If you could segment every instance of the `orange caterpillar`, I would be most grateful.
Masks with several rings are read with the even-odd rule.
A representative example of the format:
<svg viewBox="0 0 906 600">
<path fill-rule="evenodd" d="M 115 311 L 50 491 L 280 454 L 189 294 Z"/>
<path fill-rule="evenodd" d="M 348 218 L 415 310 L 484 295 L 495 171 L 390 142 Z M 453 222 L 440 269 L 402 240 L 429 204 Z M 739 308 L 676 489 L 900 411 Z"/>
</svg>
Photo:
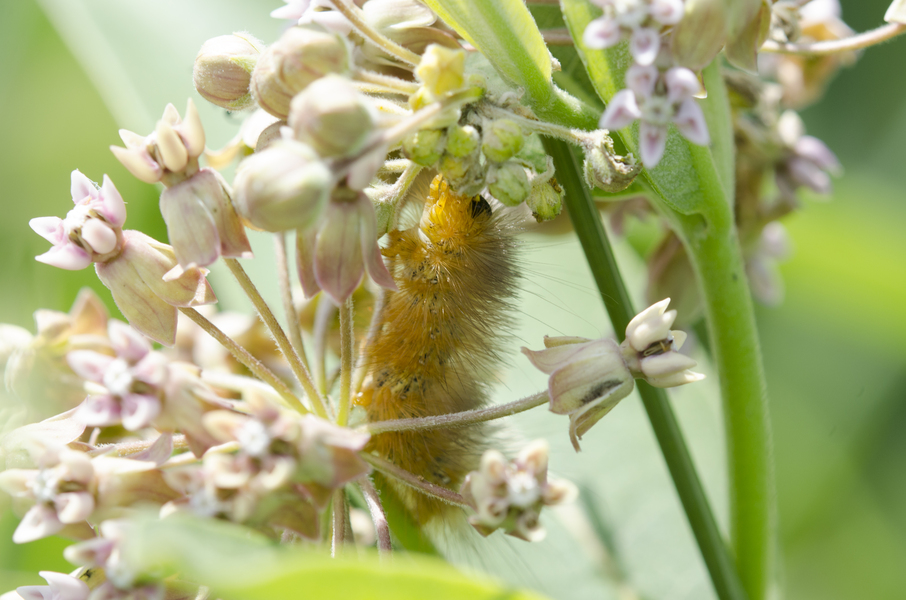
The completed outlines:
<svg viewBox="0 0 906 600">
<path fill-rule="evenodd" d="M 483 406 L 487 400 L 487 386 L 499 361 L 500 330 L 507 330 L 510 302 L 515 293 L 516 271 L 513 258 L 515 243 L 511 230 L 483 198 L 457 195 L 439 175 L 433 180 L 419 224 L 409 229 L 389 232 L 390 240 L 384 252 L 400 291 L 387 293 L 378 329 L 366 352 L 370 380 L 362 396 L 369 421 L 430 416 L 469 410 Z M 432 483 L 458 491 L 466 474 L 477 467 L 487 439 L 487 426 L 475 425 L 456 429 L 384 433 L 373 436 L 370 448 L 381 456 Z M 395 488 L 418 522 L 424 525 L 450 507 L 401 485 Z"/>
</svg>

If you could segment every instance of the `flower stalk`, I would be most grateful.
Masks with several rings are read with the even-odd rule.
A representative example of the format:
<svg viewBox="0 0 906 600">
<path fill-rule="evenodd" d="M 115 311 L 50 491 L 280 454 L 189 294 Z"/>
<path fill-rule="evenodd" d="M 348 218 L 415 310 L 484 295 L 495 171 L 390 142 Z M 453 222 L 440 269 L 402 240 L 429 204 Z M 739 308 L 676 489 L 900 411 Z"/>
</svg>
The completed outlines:
<svg viewBox="0 0 906 600">
<path fill-rule="evenodd" d="M 255 307 L 263 321 L 270 331 L 310 401 L 316 414 L 323 418 L 327 418 L 327 410 L 322 398 L 315 387 L 308 370 L 294 350 L 281 326 L 266 303 L 237 260 L 233 259 L 224 259 L 227 266 Z"/>
</svg>

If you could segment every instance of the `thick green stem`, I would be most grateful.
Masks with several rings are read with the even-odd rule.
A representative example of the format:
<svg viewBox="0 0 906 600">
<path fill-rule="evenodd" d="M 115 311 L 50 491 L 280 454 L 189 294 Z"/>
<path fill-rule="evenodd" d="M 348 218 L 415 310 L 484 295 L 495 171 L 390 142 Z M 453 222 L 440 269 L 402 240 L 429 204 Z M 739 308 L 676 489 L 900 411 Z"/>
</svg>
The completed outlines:
<svg viewBox="0 0 906 600">
<path fill-rule="evenodd" d="M 656 436 L 718 596 L 722 600 L 741 600 L 746 598 L 732 558 L 718 528 L 677 421 L 664 391 L 640 381 L 638 388 Z M 571 148 L 561 141 L 544 138 L 545 149 L 554 159 L 558 180 L 566 192 L 566 202 L 574 227 L 585 252 L 588 262 L 615 330 L 621 339 L 624 335 L 625 329 L 635 312 L 621 278 L 600 217 L 588 190 L 582 180 Z"/>
<path fill-rule="evenodd" d="M 703 231 L 700 219 L 680 217 L 675 220 L 696 273 L 705 308 L 714 363 L 719 373 L 728 448 L 731 518 L 731 535 L 741 578 L 751 599 L 765 598 L 774 575 L 776 522 L 774 477 L 770 426 L 760 347 L 741 250 L 733 226 L 722 229 L 713 226 Z"/>
</svg>

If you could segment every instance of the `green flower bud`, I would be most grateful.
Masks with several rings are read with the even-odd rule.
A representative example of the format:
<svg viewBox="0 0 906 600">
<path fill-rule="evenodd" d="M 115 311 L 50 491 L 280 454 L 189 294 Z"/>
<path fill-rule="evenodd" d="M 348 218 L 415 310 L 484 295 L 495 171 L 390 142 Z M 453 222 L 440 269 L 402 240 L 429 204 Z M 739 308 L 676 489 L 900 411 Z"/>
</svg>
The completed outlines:
<svg viewBox="0 0 906 600">
<path fill-rule="evenodd" d="M 447 129 L 446 152 L 454 157 L 461 158 L 470 155 L 477 151 L 481 140 L 478 132 L 473 126 L 469 125 L 464 126 L 454 125 Z"/>
<path fill-rule="evenodd" d="M 292 99 L 288 122 L 297 139 L 312 146 L 322 157 L 353 156 L 360 151 L 374 130 L 375 110 L 366 97 L 355 89 L 346 78 L 336 75 L 327 75 L 313 83 Z"/>
<path fill-rule="evenodd" d="M 324 212 L 334 183 L 332 173 L 309 146 L 293 140 L 280 139 L 273 142 L 268 148 L 249 157 L 241 163 L 234 184 L 234 204 L 237 212 L 255 227 L 272 232 L 310 228 Z"/>
<path fill-rule="evenodd" d="M 482 151 L 488 160 L 501 163 L 508 160 L 521 150 L 524 144 L 524 136 L 520 127 L 513 121 L 509 119 L 498 119 L 488 124 L 484 129 L 483 136 Z"/>
<path fill-rule="evenodd" d="M 414 162 L 422 166 L 430 167 L 437 163 L 443 153 L 444 143 L 444 131 L 440 129 L 423 129 L 407 137 L 403 142 L 403 149 L 407 157 Z"/>
<path fill-rule="evenodd" d="M 674 28 L 671 49 L 677 64 L 698 72 L 710 63 L 723 46 L 727 38 L 727 10 L 725 0 L 686 0 L 684 14 L 681 20 Z"/>
<path fill-rule="evenodd" d="M 194 85 L 199 94 L 211 103 L 229 110 L 240 110 L 254 106 L 254 100 L 250 94 L 251 74 L 264 47 L 263 43 L 247 33 L 235 33 L 213 38 L 204 43 L 195 60 L 193 72 Z"/>
<path fill-rule="evenodd" d="M 250 92 L 260 108 L 280 119 L 285 120 L 289 113 L 289 105 L 293 95 L 291 91 L 280 81 L 274 59 L 272 48 L 268 48 L 260 57 L 252 74 Z"/>
<path fill-rule="evenodd" d="M 527 204 L 532 211 L 534 217 L 538 223 L 551 220 L 558 216 L 562 210 L 562 202 L 563 190 L 553 177 L 545 181 L 540 181 L 538 177 L 532 184 L 532 191 L 526 201 Z"/>
<path fill-rule="evenodd" d="M 506 206 L 517 206 L 527 199 L 531 191 L 531 187 L 525 168 L 517 162 L 508 161 L 497 168 L 494 173 L 494 181 L 490 183 L 488 190 L 492 196 Z"/>
</svg>

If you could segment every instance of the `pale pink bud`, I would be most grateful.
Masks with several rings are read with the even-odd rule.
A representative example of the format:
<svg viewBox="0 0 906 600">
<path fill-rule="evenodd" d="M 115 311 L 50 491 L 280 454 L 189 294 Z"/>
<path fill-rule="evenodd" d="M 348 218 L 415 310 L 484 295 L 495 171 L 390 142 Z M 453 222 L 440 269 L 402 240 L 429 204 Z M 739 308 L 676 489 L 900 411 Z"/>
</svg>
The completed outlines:
<svg viewBox="0 0 906 600">
<path fill-rule="evenodd" d="M 251 74 L 260 55 L 264 48 L 264 44 L 249 34 L 242 32 L 213 38 L 205 42 L 196 57 L 193 70 L 193 79 L 196 90 L 206 99 L 216 105 L 229 110 L 242 110 L 255 104 L 249 90 L 251 79 Z"/>
<path fill-rule="evenodd" d="M 678 103 L 697 94 L 701 91 L 701 85 L 695 74 L 689 69 L 682 67 L 673 67 L 666 72 L 665 77 L 665 81 L 668 93 L 668 99 L 674 103 Z"/>
<path fill-rule="evenodd" d="M 650 14 L 655 20 L 664 25 L 675 25 L 682 19 L 684 12 L 683 0 L 652 0 L 650 8 Z"/>
<path fill-rule="evenodd" d="M 61 573 L 40 571 L 39 575 L 47 581 L 48 586 L 19 586 L 16 591 L 23 600 L 87 600 L 90 592 L 88 585 L 78 578 Z"/>
<path fill-rule="evenodd" d="M 362 149 L 374 129 L 376 112 L 371 102 L 353 87 L 348 79 L 335 75 L 327 75 L 309 85 L 305 90 L 294 97 L 291 104 L 288 122 L 298 140 L 309 145 L 322 157 L 337 157 L 354 156 Z"/>
</svg>

